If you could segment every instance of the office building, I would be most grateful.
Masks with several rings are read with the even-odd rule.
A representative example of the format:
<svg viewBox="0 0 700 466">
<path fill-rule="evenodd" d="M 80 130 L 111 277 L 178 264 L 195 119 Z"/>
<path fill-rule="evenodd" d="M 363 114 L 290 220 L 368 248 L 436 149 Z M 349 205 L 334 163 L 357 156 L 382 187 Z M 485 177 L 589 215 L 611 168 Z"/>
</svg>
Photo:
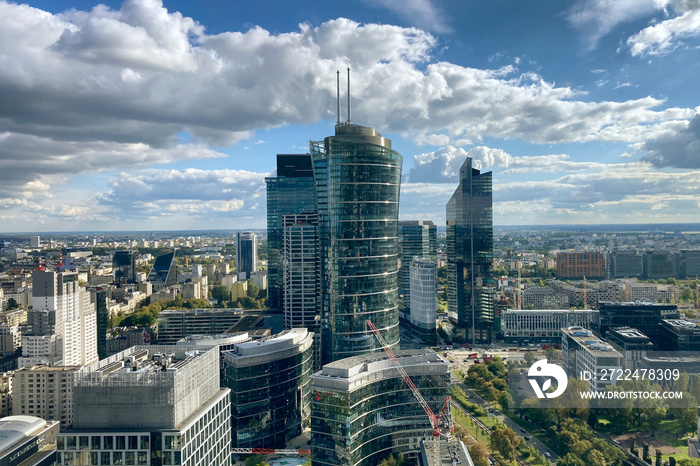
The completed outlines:
<svg viewBox="0 0 700 466">
<path fill-rule="evenodd" d="M 562 340 L 561 345 L 563 362 L 563 367 L 569 377 L 581 379 L 583 373 L 591 374 L 589 385 L 590 391 L 601 391 L 608 385 L 616 384 L 616 378 L 605 374 L 617 374 L 622 368 L 623 356 L 610 345 L 596 337 L 589 331 L 581 327 L 562 328 Z"/>
<path fill-rule="evenodd" d="M 41 241 L 40 236 L 30 236 L 30 247 L 34 249 L 42 247 L 41 246 Z"/>
<path fill-rule="evenodd" d="M 399 272 L 399 293 L 403 300 L 403 312 L 402 318 L 409 319 L 410 301 L 410 265 L 415 257 L 420 257 L 428 259 L 437 264 L 437 226 L 430 221 L 411 220 L 413 221 L 399 221 L 399 246 L 401 261 Z M 437 289 L 433 291 L 437 293 Z"/>
<path fill-rule="evenodd" d="M 473 461 L 465 444 L 460 440 L 448 440 L 441 438 L 437 463 L 434 456 L 433 441 L 421 441 L 421 446 L 418 466 L 443 466 L 447 465 L 458 466 L 475 466 Z"/>
<path fill-rule="evenodd" d="M 32 416 L 17 415 L 19 416 L 11 416 L 0 419 L 0 465 L 7 466 L 54 466 L 57 458 L 56 451 L 57 437 L 59 430 L 59 424 Z"/>
<path fill-rule="evenodd" d="M 36 364 L 65 365 L 86 365 L 98 360 L 97 347 L 97 317 L 95 305 L 91 300 L 90 293 L 79 286 L 77 272 L 56 272 L 36 269 L 32 274 L 33 284 L 32 312 L 27 313 L 31 331 L 23 338 L 23 354 L 19 361 L 20 367 Z"/>
<path fill-rule="evenodd" d="M 391 141 L 372 128 L 339 121 L 335 128 L 335 135 L 310 144 L 317 198 L 319 233 L 319 250 L 321 277 L 321 354 L 323 363 L 381 350 L 365 323 L 370 319 L 381 332 L 390 346 L 395 347 L 399 344 L 399 323 L 398 268 L 399 264 L 398 229 L 399 193 L 403 157 L 391 148 Z"/>
<path fill-rule="evenodd" d="M 509 309 L 501 312 L 501 331 L 506 342 L 519 344 L 540 343 L 558 343 L 561 338 L 561 329 L 571 327 L 581 327 L 588 330 L 593 330 L 597 328 L 597 323 L 600 313 L 596 310 L 521 310 Z"/>
<path fill-rule="evenodd" d="M 321 371 L 312 375 L 311 451 L 312 465 L 355 466 L 375 465 L 391 453 L 403 452 L 407 456 L 417 458 L 421 440 L 433 438 L 430 420 L 390 358 L 384 352 L 352 357 L 325 365 Z M 434 413 L 438 413 L 450 393 L 450 372 L 448 362 L 431 349 L 395 351 L 395 355 Z M 449 406 L 445 416 L 451 416 Z"/>
<path fill-rule="evenodd" d="M 421 334 L 427 336 L 435 334 L 436 329 L 437 309 L 437 295 L 436 291 L 437 283 L 437 268 L 435 263 L 429 259 L 416 256 L 410 264 L 409 271 L 409 282 L 410 304 L 409 321 L 412 327 Z"/>
<path fill-rule="evenodd" d="M 643 302 L 599 302 L 598 306 L 600 314 L 600 325 L 599 332 L 601 336 L 606 337 L 607 332 L 610 328 L 627 326 L 633 323 L 636 328 L 649 338 L 657 348 L 661 348 L 660 341 L 659 324 L 665 319 L 678 319 L 680 315 L 676 304 L 667 304 Z"/>
<path fill-rule="evenodd" d="M 700 250 L 681 250 L 680 267 L 680 271 L 679 278 L 695 279 L 696 277 L 700 276 Z"/>
<path fill-rule="evenodd" d="M 62 430 L 69 427 L 73 424 L 73 392 L 78 366 L 51 366 L 42 365 L 38 366 L 25 367 L 14 372 L 13 393 L 13 414 L 36 416 L 48 420 L 60 422 Z"/>
<path fill-rule="evenodd" d="M 653 344 L 647 336 L 634 327 L 624 326 L 626 327 L 616 327 L 609 329 L 606 335 L 606 341 L 623 356 L 622 363 L 623 369 L 634 370 L 638 368 L 641 360 L 646 356 L 648 351 L 652 351 L 655 349 Z"/>
<path fill-rule="evenodd" d="M 460 170 L 460 183 L 448 203 L 446 209 L 447 284 L 448 312 L 449 318 L 460 326 L 466 328 L 471 342 L 489 343 L 493 337 L 495 315 L 493 295 L 495 286 L 492 273 L 493 253 L 492 186 L 492 172 L 483 173 L 472 167 L 472 158 L 467 158 Z"/>
<path fill-rule="evenodd" d="M 529 309 L 539 310 L 550 309 L 565 309 L 569 307 L 569 300 L 566 294 L 558 292 L 551 288 L 545 288 L 534 285 L 526 285 L 522 291 L 522 309 Z"/>
<path fill-rule="evenodd" d="M 228 466 L 231 462 L 230 391 L 219 387 L 219 350 L 215 347 L 175 346 L 137 346 L 81 369 L 77 375 L 74 397 L 74 419 L 73 428 L 61 432 L 58 440 L 58 460 L 60 464 L 144 465 L 153 464 L 193 466 L 197 465 Z"/>
<path fill-rule="evenodd" d="M 13 354 L 17 349 L 21 347 L 22 341 L 22 335 L 19 326 L 7 326 L 0 323 L 0 357 L 4 357 Z"/>
<path fill-rule="evenodd" d="M 320 302 L 319 297 L 320 287 L 318 245 L 318 216 L 314 213 L 306 214 L 283 215 L 283 303 L 284 325 L 286 329 L 297 327 L 313 328 L 317 321 L 320 311 Z"/>
<path fill-rule="evenodd" d="M 601 252 L 586 251 L 584 252 L 568 252 L 558 253 L 556 259 L 556 264 L 557 278 L 561 280 L 570 279 L 581 279 L 585 278 L 589 279 L 602 280 L 606 278 L 606 261 L 605 254 Z"/>
<path fill-rule="evenodd" d="M 647 251 L 644 255 L 644 270 L 643 279 L 664 279 L 678 277 L 681 258 L 679 253 L 666 251 Z"/>
<path fill-rule="evenodd" d="M 113 256 L 112 265 L 114 277 L 114 281 L 119 284 L 134 283 L 136 282 L 136 263 L 137 251 L 125 250 L 123 251 L 116 251 Z"/>
<path fill-rule="evenodd" d="M 236 344 L 234 350 L 224 352 L 224 376 L 223 385 L 231 389 L 231 408 L 234 446 L 239 448 L 274 447 L 284 447 L 286 443 L 295 437 L 301 435 L 303 427 L 308 427 L 310 411 L 310 378 L 313 362 L 313 334 L 304 328 L 295 328 L 263 340 Z"/>
<path fill-rule="evenodd" d="M 242 316 L 242 311 L 238 309 L 229 308 L 225 309 L 162 310 L 157 319 L 158 325 L 158 344 L 175 344 L 176 342 L 189 335 L 206 335 L 223 334 L 238 322 Z"/>
<path fill-rule="evenodd" d="M 283 306 L 283 240 L 284 216 L 296 214 L 316 212 L 316 194 L 314 184 L 311 158 L 310 154 L 277 154 L 277 172 L 275 177 L 269 177 L 265 179 L 267 192 L 267 224 L 268 246 L 268 304 L 272 312 L 282 312 Z"/>
<path fill-rule="evenodd" d="M 251 232 L 236 232 L 236 261 L 237 275 L 239 280 L 246 280 L 250 278 L 253 273 L 257 271 L 257 246 L 255 233 Z"/>
<path fill-rule="evenodd" d="M 175 265 L 175 251 L 155 257 L 156 258 L 154 264 L 146 280 L 151 283 L 154 291 L 157 291 L 170 286 L 177 284 L 177 273 Z"/>
<path fill-rule="evenodd" d="M 644 255 L 634 251 L 617 251 L 610 254 L 610 276 L 613 278 L 642 278 L 644 269 L 643 264 Z"/>
<path fill-rule="evenodd" d="M 109 311 L 109 303 L 110 299 L 107 292 L 107 289 L 102 287 L 98 287 L 91 291 L 96 308 L 96 319 L 97 341 L 97 350 L 99 359 L 103 359 L 107 357 L 106 340 L 106 336 L 109 323 L 110 312 Z"/>
<path fill-rule="evenodd" d="M 700 328 L 693 322 L 681 319 L 664 319 L 659 326 L 659 349 L 662 351 L 691 351 L 695 352 L 700 351 Z"/>
</svg>

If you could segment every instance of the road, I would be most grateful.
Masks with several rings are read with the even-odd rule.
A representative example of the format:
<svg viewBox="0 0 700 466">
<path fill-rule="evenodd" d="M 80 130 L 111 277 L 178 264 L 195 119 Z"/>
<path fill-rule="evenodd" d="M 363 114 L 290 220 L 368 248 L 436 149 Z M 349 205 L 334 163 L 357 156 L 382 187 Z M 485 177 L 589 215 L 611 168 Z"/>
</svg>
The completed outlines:
<svg viewBox="0 0 700 466">
<path fill-rule="evenodd" d="M 521 437 L 527 437 L 531 440 L 525 442 L 529 445 L 533 445 L 543 456 L 546 451 L 550 453 L 550 460 L 554 465 L 558 461 L 559 457 L 544 444 L 539 440 L 530 432 L 525 430 L 519 425 L 500 412 L 490 407 L 490 405 L 477 394 L 463 383 L 458 381 L 454 384 L 460 387 L 470 397 L 470 401 L 478 404 L 488 410 L 492 410 L 495 417 L 501 421 L 508 427 L 512 429 Z M 528 464 L 524 462 L 521 464 Z"/>
</svg>

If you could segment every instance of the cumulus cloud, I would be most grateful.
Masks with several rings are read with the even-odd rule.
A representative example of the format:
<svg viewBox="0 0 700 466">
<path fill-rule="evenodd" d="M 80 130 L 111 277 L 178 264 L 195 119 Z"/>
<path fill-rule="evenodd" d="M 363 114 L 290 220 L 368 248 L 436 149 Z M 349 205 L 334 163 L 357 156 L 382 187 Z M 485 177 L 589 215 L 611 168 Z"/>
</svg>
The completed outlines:
<svg viewBox="0 0 700 466">
<path fill-rule="evenodd" d="M 628 38 L 627 43 L 633 56 L 658 55 L 665 55 L 677 47 L 683 39 L 700 36 L 700 3 L 696 0 L 673 1 L 673 7 L 678 16 L 663 21 L 657 24 L 648 27 Z"/>
<path fill-rule="evenodd" d="M 696 115 L 694 119 L 690 121 L 686 128 L 682 130 L 665 133 L 639 144 L 634 147 L 647 155 L 642 158 L 657 167 L 668 167 L 692 169 L 700 168 L 700 115 Z"/>
<path fill-rule="evenodd" d="M 255 209 L 257 204 L 264 201 L 265 186 L 264 179 L 270 173 L 259 173 L 241 170 L 212 170 L 186 169 L 184 170 L 148 170 L 137 175 L 133 173 L 122 173 L 110 181 L 110 192 L 98 196 L 99 204 L 118 212 L 122 216 L 136 218 L 168 216 L 174 213 L 199 216 L 216 215 Z"/>
<path fill-rule="evenodd" d="M 411 183 L 457 183 L 460 168 L 468 156 L 472 158 L 474 168 L 483 170 L 493 167 L 503 168 L 502 174 L 508 174 L 532 172 L 551 173 L 589 170 L 594 169 L 599 170 L 604 169 L 607 165 L 594 162 L 573 162 L 568 154 L 557 154 L 534 156 L 513 156 L 500 149 L 483 146 L 474 147 L 467 151 L 462 148 L 456 148 L 452 146 L 447 146 L 435 151 L 414 156 L 414 166 L 406 174 L 404 181 Z"/>
</svg>

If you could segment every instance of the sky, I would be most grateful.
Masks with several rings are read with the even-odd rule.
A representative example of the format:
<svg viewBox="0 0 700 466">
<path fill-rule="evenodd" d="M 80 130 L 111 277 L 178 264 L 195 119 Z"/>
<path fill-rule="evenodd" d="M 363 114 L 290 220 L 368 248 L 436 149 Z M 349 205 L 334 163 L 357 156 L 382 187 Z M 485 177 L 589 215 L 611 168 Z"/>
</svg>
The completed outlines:
<svg viewBox="0 0 700 466">
<path fill-rule="evenodd" d="M 347 119 L 346 70 L 351 67 L 351 121 L 378 129 L 403 156 L 400 219 L 424 219 L 445 225 L 445 205 L 457 186 L 459 168 L 468 156 L 481 171 L 493 171 L 494 225 L 700 222 L 700 0 L 487 0 L 373 0 L 321 1 L 133 0 L 98 3 L 87 0 L 34 0 L 27 3 L 0 0 L 0 232 L 164 230 L 266 228 L 265 176 L 274 176 L 277 153 L 307 153 L 310 142 L 332 135 L 336 116 L 336 70 L 341 70 L 341 119 Z"/>
</svg>

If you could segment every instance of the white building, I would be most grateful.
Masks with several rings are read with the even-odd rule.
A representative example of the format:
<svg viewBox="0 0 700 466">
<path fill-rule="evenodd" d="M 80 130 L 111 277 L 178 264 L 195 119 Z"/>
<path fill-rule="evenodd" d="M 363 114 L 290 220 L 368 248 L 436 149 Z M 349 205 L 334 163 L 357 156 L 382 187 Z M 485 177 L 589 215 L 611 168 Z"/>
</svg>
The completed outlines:
<svg viewBox="0 0 700 466">
<path fill-rule="evenodd" d="M 597 338 L 589 331 L 581 327 L 562 328 L 562 355 L 567 376 L 587 380 L 591 391 L 601 391 L 608 385 L 616 384 L 615 374 L 622 370 L 623 356 L 609 344 Z"/>
<path fill-rule="evenodd" d="M 35 349 L 25 354 L 23 338 L 23 357 L 19 360 L 20 367 L 26 366 L 29 360 L 21 361 L 26 357 L 31 358 L 31 364 L 41 363 L 55 365 L 83 365 L 98 361 L 97 349 L 96 306 L 91 301 L 89 292 L 79 286 L 77 273 L 57 272 L 42 270 L 35 270 L 32 275 L 33 281 L 33 312 L 45 314 L 45 320 L 52 322 L 51 328 L 31 329 L 29 335 L 25 336 L 28 348 L 33 346 Z M 51 349 L 51 338 L 46 339 L 28 338 L 55 335 L 56 349 Z M 42 353 L 45 349 L 49 353 Z"/>
<path fill-rule="evenodd" d="M 30 236 L 30 247 L 33 248 L 39 248 L 41 247 L 41 243 L 40 236 Z"/>
<path fill-rule="evenodd" d="M 415 257 L 410 264 L 409 275 L 410 297 L 410 323 L 420 331 L 424 333 L 434 333 L 436 328 L 437 306 L 437 269 L 435 263 L 426 258 Z"/>
<path fill-rule="evenodd" d="M 509 309 L 501 312 L 501 330 L 505 340 L 522 343 L 526 340 L 530 342 L 558 342 L 561 337 L 561 329 L 576 326 L 592 329 L 597 323 L 599 316 L 599 311 L 595 310 L 523 310 Z"/>
<path fill-rule="evenodd" d="M 73 392 L 78 366 L 36 366 L 23 368 L 14 372 L 13 389 L 13 415 L 33 415 L 47 420 L 60 421 L 62 429 L 70 427 L 73 421 Z"/>
</svg>

